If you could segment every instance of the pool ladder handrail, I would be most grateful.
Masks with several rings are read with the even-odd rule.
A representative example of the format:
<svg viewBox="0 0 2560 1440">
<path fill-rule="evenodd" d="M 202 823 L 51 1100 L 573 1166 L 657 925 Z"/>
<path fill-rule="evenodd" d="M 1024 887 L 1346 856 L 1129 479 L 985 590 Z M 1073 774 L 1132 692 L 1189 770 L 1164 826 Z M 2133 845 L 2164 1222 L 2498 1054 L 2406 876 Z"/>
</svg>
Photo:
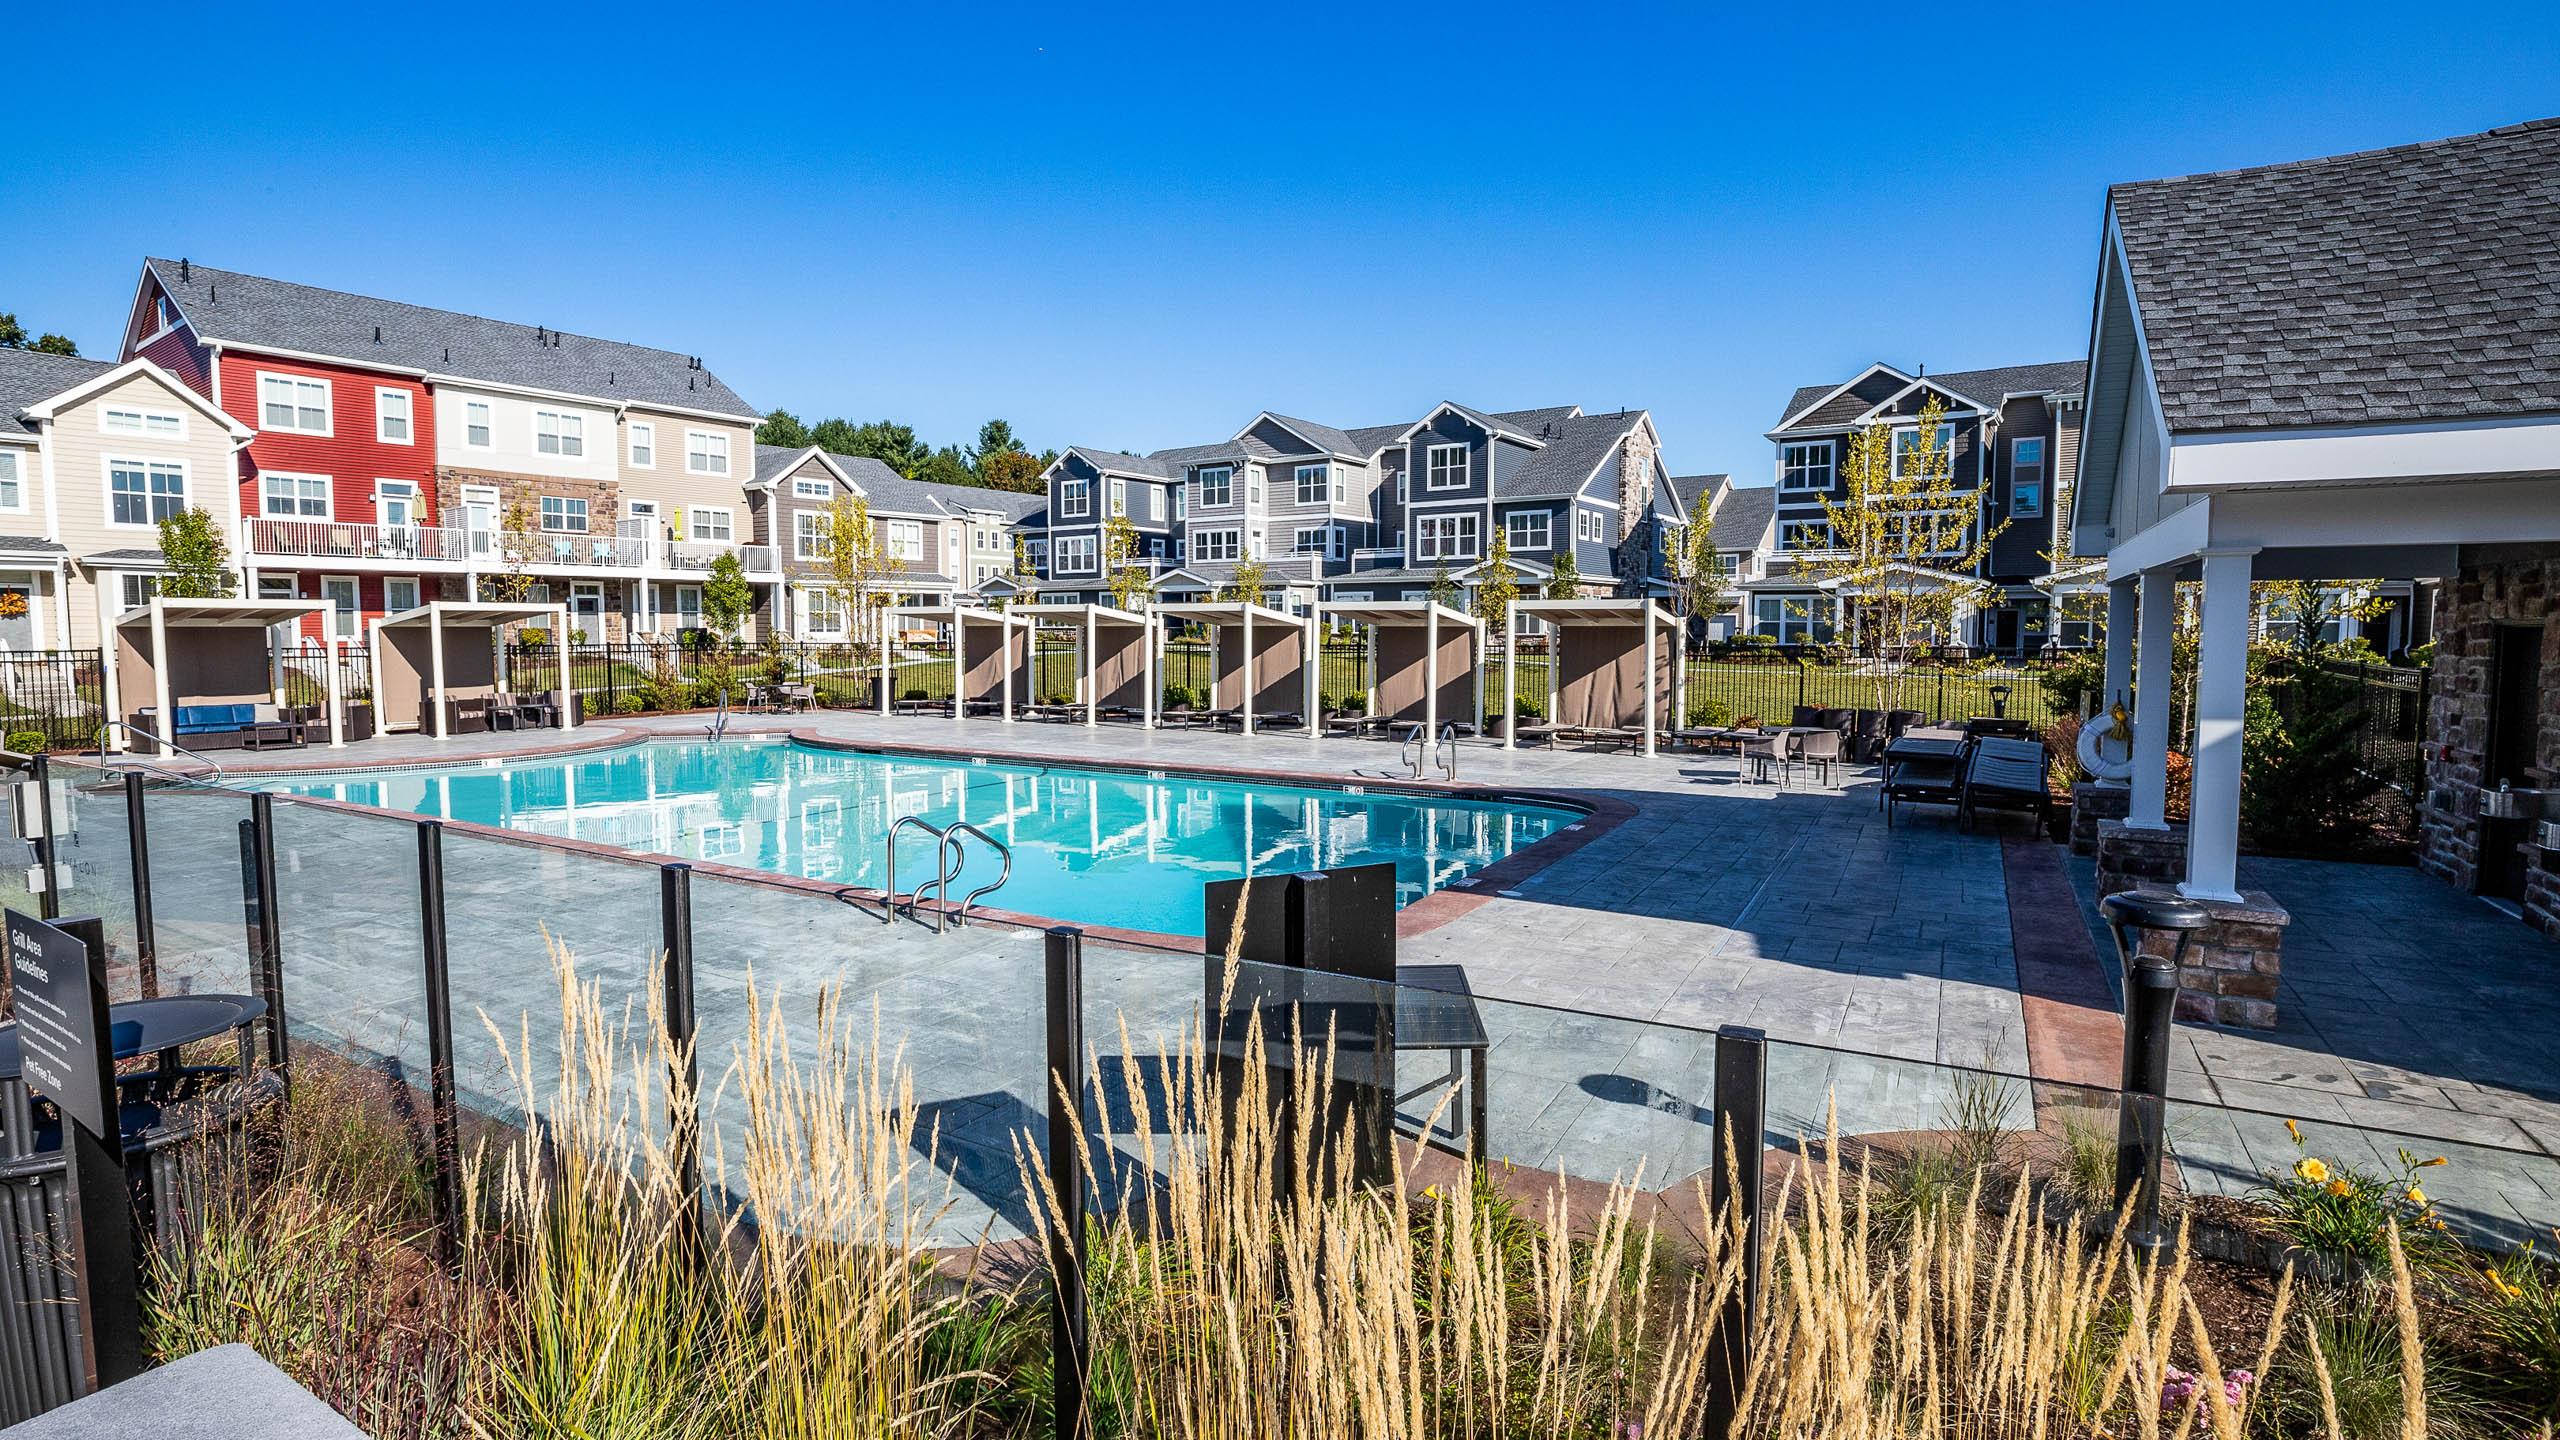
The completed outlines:
<svg viewBox="0 0 2560 1440">
<path fill-rule="evenodd" d="M 1430 740 L 1426 727 L 1417 723 L 1411 729 L 1399 752 L 1400 763 L 1408 765 L 1412 778 L 1423 779 L 1426 760 L 1442 771 L 1446 779 L 1453 782 L 1457 779 L 1457 739 L 1454 724 L 1445 725 L 1436 743 Z"/>
<path fill-rule="evenodd" d="M 937 906 L 934 912 L 934 933 L 943 933 L 946 915 L 954 923 L 965 927 L 967 914 L 980 898 L 1000 888 L 1009 880 L 1011 864 L 1010 848 L 976 825 L 964 821 L 937 828 L 915 815 L 906 815 L 892 822 L 884 842 L 886 883 L 883 923 L 894 923 L 902 911 L 911 916 L 928 888 L 936 892 Z M 899 832 L 910 824 L 937 838 L 937 869 L 934 879 L 919 884 L 902 905 L 896 881 L 895 845 Z M 956 910 L 949 904 L 948 884 L 959 876 L 966 860 L 961 835 L 975 836 L 997 852 L 1002 866 L 996 881 L 964 894 Z"/>
<path fill-rule="evenodd" d="M 166 753 L 172 752 L 193 759 L 210 768 L 215 786 L 224 786 L 228 784 L 220 764 L 209 757 L 180 746 L 145 727 L 125 721 L 106 720 L 101 722 L 96 737 L 98 757 L 102 766 L 108 754 L 106 742 L 110 731 L 118 727 L 152 740 Z M 122 766 L 140 769 L 191 785 L 199 782 L 201 777 L 195 777 L 137 760 L 127 759 L 118 762 Z"/>
<path fill-rule="evenodd" d="M 728 702 L 728 686 L 724 683 L 720 688 L 715 716 L 713 722 L 706 726 L 706 734 L 709 740 L 716 742 L 724 738 L 729 717 Z"/>
<path fill-rule="evenodd" d="M 1454 783 L 1458 777 L 1458 739 L 1454 724 L 1446 724 L 1435 750 L 1435 763 L 1442 769 L 1446 779 Z"/>
</svg>

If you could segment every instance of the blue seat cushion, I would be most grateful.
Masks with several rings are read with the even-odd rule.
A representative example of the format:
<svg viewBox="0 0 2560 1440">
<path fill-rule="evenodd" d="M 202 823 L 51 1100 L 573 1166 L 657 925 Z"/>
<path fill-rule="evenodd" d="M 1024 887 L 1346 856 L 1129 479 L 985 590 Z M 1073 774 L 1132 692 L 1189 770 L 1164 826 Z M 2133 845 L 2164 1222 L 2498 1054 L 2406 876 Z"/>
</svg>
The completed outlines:
<svg viewBox="0 0 2560 1440">
<path fill-rule="evenodd" d="M 251 704 L 182 706 L 173 707 L 175 720 L 174 733 L 180 735 L 209 733 L 239 729 L 253 723 L 256 708 Z"/>
</svg>

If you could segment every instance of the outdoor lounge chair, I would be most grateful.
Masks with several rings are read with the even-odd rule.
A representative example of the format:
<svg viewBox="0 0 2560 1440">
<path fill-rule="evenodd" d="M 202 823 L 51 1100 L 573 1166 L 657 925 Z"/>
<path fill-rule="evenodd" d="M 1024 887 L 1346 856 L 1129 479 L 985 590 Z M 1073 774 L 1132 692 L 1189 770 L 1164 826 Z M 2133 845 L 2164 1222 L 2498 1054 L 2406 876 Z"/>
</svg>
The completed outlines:
<svg viewBox="0 0 2560 1440">
<path fill-rule="evenodd" d="M 1885 774 L 1878 801 L 1887 814 L 1888 829 L 1892 826 L 1896 809 L 1903 803 L 1961 806 L 1963 795 L 1963 775 L 1969 747 L 1960 747 L 1953 753 L 1895 756 L 1889 748 L 1885 760 Z"/>
<path fill-rule="evenodd" d="M 1541 722 L 1533 722 L 1516 726 L 1512 733 L 1514 744 L 1545 743 L 1551 748 L 1556 744 L 1557 738 L 1563 727 Z"/>
<path fill-rule="evenodd" d="M 2041 743 L 2002 736 L 1977 737 L 1969 748 L 1958 807 L 1958 823 L 1968 825 L 1974 814 L 1985 808 L 2029 811 L 2041 820 L 2053 802 L 2047 782 L 2048 755 Z"/>
</svg>

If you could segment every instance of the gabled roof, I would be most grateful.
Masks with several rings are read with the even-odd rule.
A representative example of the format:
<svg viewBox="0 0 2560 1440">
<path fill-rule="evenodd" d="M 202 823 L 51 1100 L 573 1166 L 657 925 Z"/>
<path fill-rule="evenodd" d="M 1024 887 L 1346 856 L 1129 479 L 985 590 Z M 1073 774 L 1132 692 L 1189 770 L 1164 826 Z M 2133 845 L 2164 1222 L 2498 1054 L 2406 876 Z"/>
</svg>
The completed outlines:
<svg viewBox="0 0 2560 1440">
<path fill-rule="evenodd" d="M 1720 550 L 1745 550 L 1755 548 L 1770 534 L 1776 511 L 1778 493 L 1773 486 L 1729 487 L 1719 499 L 1712 516 L 1717 546 Z"/>
<path fill-rule="evenodd" d="M 1070 445 L 1062 453 L 1062 457 L 1072 454 L 1095 469 L 1108 475 L 1154 479 L 1177 478 L 1179 471 L 1158 458 L 1105 450 L 1097 447 Z"/>
<path fill-rule="evenodd" d="M 1576 495 L 1623 438 L 1650 424 L 1649 412 L 1638 410 L 1614 414 L 1573 416 L 1553 423 L 1548 437 L 1511 472 L 1498 477 L 1492 493 L 1496 501 Z"/>
<path fill-rule="evenodd" d="M 1801 387 L 1794 392 L 1775 430 L 1786 430 L 1804 422 L 1807 415 L 1871 375 L 1885 375 L 1904 382 L 1895 388 L 1901 392 L 1920 382 L 1995 410 L 2011 395 L 2078 392 L 2084 381 L 2086 365 L 2083 359 L 1923 375 L 1913 374 L 1879 362 L 1842 383 Z"/>
<path fill-rule="evenodd" d="M 1714 497 L 1710 500 L 1711 514 L 1715 506 L 1722 504 L 1724 494 L 1732 488 L 1729 474 L 1718 474 L 1669 477 L 1669 483 L 1679 503 L 1681 516 L 1685 519 L 1695 513 L 1697 499 L 1702 492 Z"/>
<path fill-rule="evenodd" d="M 1350 435 L 1334 427 L 1265 411 L 1256 418 L 1255 425 L 1267 419 L 1302 437 L 1320 453 L 1344 458 L 1365 460 L 1372 451 L 1360 448 Z M 1249 432 L 1253 427 L 1249 424 L 1245 429 Z"/>
<path fill-rule="evenodd" d="M 0 430 L 35 430 L 35 424 L 21 421 L 22 412 L 58 395 L 116 370 L 114 363 L 31 350 L 0 349 Z"/>
<path fill-rule="evenodd" d="M 325 357 L 360 366 L 521 387 L 601 401 L 698 411 L 751 421 L 762 419 L 759 413 L 691 357 L 669 351 L 227 271 L 155 258 L 144 263 L 202 340 Z"/>
<path fill-rule="evenodd" d="M 2468 136 L 2279 165 L 2111 186 L 2107 209 L 2122 246 L 2164 417 L 2175 431 L 2413 421 L 2560 412 L 2560 150 L 2560 119 L 2545 119 Z"/>
<path fill-rule="evenodd" d="M 750 484 L 758 486 L 768 485 L 793 472 L 813 456 L 823 457 L 828 453 L 816 446 L 788 447 L 759 444 L 755 446 L 755 468 Z"/>
</svg>

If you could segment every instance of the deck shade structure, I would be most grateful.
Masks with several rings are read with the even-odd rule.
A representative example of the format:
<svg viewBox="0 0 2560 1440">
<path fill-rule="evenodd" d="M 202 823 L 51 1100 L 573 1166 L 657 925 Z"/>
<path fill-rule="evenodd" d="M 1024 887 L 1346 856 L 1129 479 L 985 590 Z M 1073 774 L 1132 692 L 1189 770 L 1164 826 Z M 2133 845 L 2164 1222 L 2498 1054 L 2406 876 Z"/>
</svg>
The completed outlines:
<svg viewBox="0 0 2560 1440">
<path fill-rule="evenodd" d="M 1030 615 L 966 605 L 897 607 L 886 612 L 884 622 L 891 634 L 903 622 L 946 627 L 952 639 L 954 658 L 953 718 L 965 718 L 970 704 L 994 701 L 1004 722 L 1014 721 L 1017 702 L 1033 695 L 1032 640 L 1035 624 Z M 883 647 L 880 713 L 889 714 L 893 661 L 890 647 Z"/>
<path fill-rule="evenodd" d="M 123 719 L 126 696 L 147 700 L 154 709 L 158 736 L 174 737 L 176 707 L 284 703 L 274 646 L 277 627 L 332 608 L 328 600 L 172 598 L 163 596 L 116 619 L 113 663 L 105 667 L 105 711 L 109 719 Z M 343 744 L 343 706 L 336 655 L 337 638 L 331 635 L 328 673 L 330 744 Z M 131 735 L 111 726 L 112 748 L 124 751 Z M 144 737 L 156 751 L 160 742 Z"/>
<path fill-rule="evenodd" d="M 1315 616 L 1297 617 L 1261 605 L 1238 601 L 1157 605 L 1152 612 L 1158 621 L 1159 644 L 1166 620 L 1205 624 L 1212 632 L 1212 674 L 1209 708 L 1236 710 L 1245 735 L 1256 733 L 1257 716 L 1295 708 L 1309 726 L 1317 724 L 1318 652 Z"/>
<path fill-rule="evenodd" d="M 1154 624 L 1152 617 L 1099 604 L 1014 604 L 1009 611 L 1053 632 L 1071 632 L 1077 641 L 1077 698 L 1088 726 L 1098 725 L 1101 710 L 1108 708 L 1137 710 L 1150 728 L 1154 724 L 1156 702 Z"/>
<path fill-rule="evenodd" d="M 1484 628 L 1479 618 L 1430 600 L 1334 604 L 1323 608 L 1324 619 L 1365 627 L 1371 683 L 1366 696 L 1367 712 L 1373 716 L 1423 723 L 1427 733 L 1436 736 L 1443 724 L 1464 717 L 1481 729 L 1483 719 L 1482 686 L 1476 682 Z"/>
<path fill-rule="evenodd" d="M 1645 754 L 1654 755 L 1660 735 L 1673 728 L 1680 712 L 1683 628 L 1678 618 L 1648 599 L 1561 599 L 1513 601 L 1506 616 L 1504 749 L 1515 745 L 1518 647 L 1524 621 L 1543 621 L 1550 629 L 1546 714 L 1552 724 L 1594 730 L 1641 730 Z"/>
<path fill-rule="evenodd" d="M 387 731 L 394 715 L 417 714 L 415 728 L 445 739 L 452 733 L 456 702 L 476 699 L 493 700 L 507 682 L 501 668 L 499 633 L 504 625 L 540 621 L 549 627 L 561 668 L 560 708 L 563 728 L 574 728 L 576 719 L 565 606 L 522 603 L 435 602 L 374 621 L 372 654 L 378 720 Z"/>
</svg>

